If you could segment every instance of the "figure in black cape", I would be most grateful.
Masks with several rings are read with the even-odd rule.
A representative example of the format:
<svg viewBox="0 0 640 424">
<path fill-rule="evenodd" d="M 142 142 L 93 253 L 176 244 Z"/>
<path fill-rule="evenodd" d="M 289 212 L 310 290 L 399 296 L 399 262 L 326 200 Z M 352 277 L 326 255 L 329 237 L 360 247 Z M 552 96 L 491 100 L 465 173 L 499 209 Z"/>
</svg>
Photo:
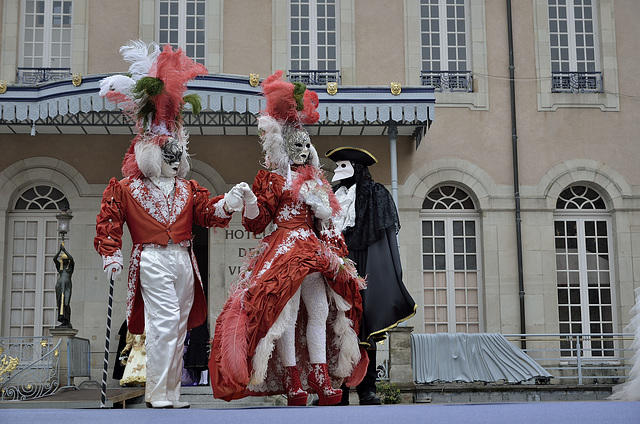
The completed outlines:
<svg viewBox="0 0 640 424">
<path fill-rule="evenodd" d="M 397 209 L 390 192 L 381 184 L 372 180 L 368 167 L 377 163 L 377 159 L 367 150 L 355 147 L 338 147 L 327 152 L 326 156 L 335 162 L 337 167 L 332 181 L 337 183 L 334 187 L 335 194 L 341 204 L 342 210 L 341 214 L 334 222 L 335 226 L 342 231 L 349 251 L 348 257 L 354 261 L 359 275 L 367 277 L 367 289 L 361 292 L 363 301 L 363 316 L 359 333 L 360 342 L 366 346 L 369 359 L 369 365 L 366 376 L 356 388 L 361 405 L 374 405 L 382 403 L 376 393 L 376 342 L 385 339 L 387 331 L 415 314 L 416 304 L 403 284 L 397 237 L 400 226 Z M 349 404 L 348 388 L 343 386 L 343 404 Z"/>
</svg>

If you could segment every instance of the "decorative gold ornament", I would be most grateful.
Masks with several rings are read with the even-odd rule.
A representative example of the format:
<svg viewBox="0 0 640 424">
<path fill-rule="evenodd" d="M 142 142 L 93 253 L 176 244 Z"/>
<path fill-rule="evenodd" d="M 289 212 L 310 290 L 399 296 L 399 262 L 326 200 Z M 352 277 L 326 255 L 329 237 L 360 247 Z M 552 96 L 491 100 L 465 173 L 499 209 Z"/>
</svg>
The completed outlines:
<svg viewBox="0 0 640 424">
<path fill-rule="evenodd" d="M 391 84 L 390 82 L 391 89 L 391 93 L 394 95 L 399 95 L 401 92 L 401 85 L 400 83 L 392 82 Z"/>
<path fill-rule="evenodd" d="M 255 74 L 251 73 L 249 82 L 252 87 L 257 87 L 259 84 L 259 74 Z"/>
<path fill-rule="evenodd" d="M 7 90 L 7 82 L 3 80 L 0 80 L 0 94 L 4 94 Z"/>
<path fill-rule="evenodd" d="M 40 343 L 42 347 L 46 347 L 48 345 L 48 341 L 46 340 L 42 340 Z"/>
<path fill-rule="evenodd" d="M 77 87 L 77 86 L 81 85 L 82 81 L 82 75 L 77 73 L 74 73 L 72 76 L 72 84 Z"/>
<path fill-rule="evenodd" d="M 57 348 L 54 352 L 54 356 L 56 357 L 59 356 L 59 352 Z"/>
<path fill-rule="evenodd" d="M 4 357 L 0 358 L 0 381 L 3 381 L 4 378 L 1 376 L 6 373 L 9 373 L 14 370 L 17 366 L 19 362 L 19 358 L 10 357 L 5 355 Z"/>
<path fill-rule="evenodd" d="M 334 95 L 336 94 L 338 90 L 337 86 L 337 82 L 328 82 L 327 85 L 327 93 L 330 95 Z"/>
</svg>

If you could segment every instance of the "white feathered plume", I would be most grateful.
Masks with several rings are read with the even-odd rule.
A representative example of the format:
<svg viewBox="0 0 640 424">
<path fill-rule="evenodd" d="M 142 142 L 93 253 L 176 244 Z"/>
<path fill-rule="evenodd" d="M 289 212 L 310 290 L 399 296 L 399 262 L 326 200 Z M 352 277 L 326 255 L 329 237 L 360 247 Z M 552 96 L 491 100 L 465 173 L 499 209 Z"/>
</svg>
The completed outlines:
<svg viewBox="0 0 640 424">
<path fill-rule="evenodd" d="M 120 48 L 120 52 L 125 60 L 131 63 L 129 70 L 132 79 L 137 82 L 141 78 L 147 76 L 154 62 L 162 50 L 159 45 L 153 42 L 148 45 L 141 40 L 132 40 L 128 43 Z"/>
<path fill-rule="evenodd" d="M 133 79 L 125 75 L 116 74 L 118 75 L 112 75 L 105 78 L 100 81 L 100 87 L 99 96 L 105 96 L 109 91 L 113 91 L 121 93 L 130 98 L 133 98 L 133 94 L 132 91 L 136 83 Z"/>
</svg>

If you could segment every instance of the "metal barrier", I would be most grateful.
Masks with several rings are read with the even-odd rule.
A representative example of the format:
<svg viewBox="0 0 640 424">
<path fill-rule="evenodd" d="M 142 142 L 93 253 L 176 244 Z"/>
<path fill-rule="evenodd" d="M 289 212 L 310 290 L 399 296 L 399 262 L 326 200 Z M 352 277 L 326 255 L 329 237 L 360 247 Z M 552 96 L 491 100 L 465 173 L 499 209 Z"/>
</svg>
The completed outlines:
<svg viewBox="0 0 640 424">
<path fill-rule="evenodd" d="M 602 72 L 598 71 L 592 72 L 552 72 L 552 82 L 551 93 L 599 93 L 603 92 L 603 85 Z"/>
<path fill-rule="evenodd" d="M 376 344 L 376 361 L 377 379 L 383 381 L 389 381 L 389 361 L 390 357 L 389 346 L 389 341 L 387 337 L 386 339 L 381 341 Z"/>
<path fill-rule="evenodd" d="M 473 76 L 471 71 L 421 71 L 420 77 L 422 86 L 432 87 L 439 92 L 473 92 Z"/>
<path fill-rule="evenodd" d="M 325 85 L 330 82 L 340 83 L 340 70 L 289 70 L 288 79 L 289 77 L 289 82 L 299 82 L 308 85 Z"/>
<path fill-rule="evenodd" d="M 65 79 L 71 77 L 71 68 L 44 68 L 22 67 L 17 68 L 17 80 L 18 84 L 37 84 L 50 81 L 55 81 Z"/>
<path fill-rule="evenodd" d="M 75 337 L 68 339 L 67 347 L 68 359 L 67 385 L 71 387 L 71 378 L 78 377 L 91 377 L 91 371 L 90 366 L 91 362 L 90 357 L 90 341 L 86 339 Z"/>
<path fill-rule="evenodd" d="M 2 337 L 0 341 L 0 400 L 23 400 L 37 398 L 53 394 L 59 388 L 59 376 L 60 360 L 59 353 L 60 341 L 54 346 L 52 342 L 52 337 Z"/>
<path fill-rule="evenodd" d="M 578 386 L 585 384 L 585 380 L 593 380 L 593 384 L 603 383 L 616 384 L 627 379 L 631 368 L 630 360 L 634 352 L 629 346 L 624 348 L 625 340 L 630 347 L 634 334 L 630 333 L 617 333 L 597 334 L 503 334 L 507 339 L 519 346 L 522 340 L 526 340 L 526 348 L 522 350 L 553 375 L 555 379 L 567 384 L 577 382 Z M 607 348 L 603 350 L 603 341 L 608 342 Z"/>
</svg>

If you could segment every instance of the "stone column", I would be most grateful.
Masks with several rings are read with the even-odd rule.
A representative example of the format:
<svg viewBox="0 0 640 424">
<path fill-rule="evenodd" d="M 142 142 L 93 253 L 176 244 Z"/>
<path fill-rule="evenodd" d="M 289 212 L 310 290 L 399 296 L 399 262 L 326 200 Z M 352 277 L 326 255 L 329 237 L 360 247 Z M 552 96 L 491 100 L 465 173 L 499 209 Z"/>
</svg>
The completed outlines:
<svg viewBox="0 0 640 424">
<path fill-rule="evenodd" d="M 68 376 L 68 364 L 69 360 L 68 347 L 68 340 L 74 338 L 78 331 L 77 329 L 69 328 L 53 328 L 49 330 L 54 339 L 53 342 L 55 346 L 60 340 L 59 349 L 59 356 L 60 366 L 59 370 L 60 386 L 61 387 L 74 385 L 74 378 Z"/>
<path fill-rule="evenodd" d="M 405 326 L 398 327 L 388 330 L 389 346 L 389 382 L 403 386 L 407 385 L 414 386 L 413 379 L 413 373 L 411 363 L 412 358 L 411 347 L 411 334 L 414 327 Z"/>
</svg>

